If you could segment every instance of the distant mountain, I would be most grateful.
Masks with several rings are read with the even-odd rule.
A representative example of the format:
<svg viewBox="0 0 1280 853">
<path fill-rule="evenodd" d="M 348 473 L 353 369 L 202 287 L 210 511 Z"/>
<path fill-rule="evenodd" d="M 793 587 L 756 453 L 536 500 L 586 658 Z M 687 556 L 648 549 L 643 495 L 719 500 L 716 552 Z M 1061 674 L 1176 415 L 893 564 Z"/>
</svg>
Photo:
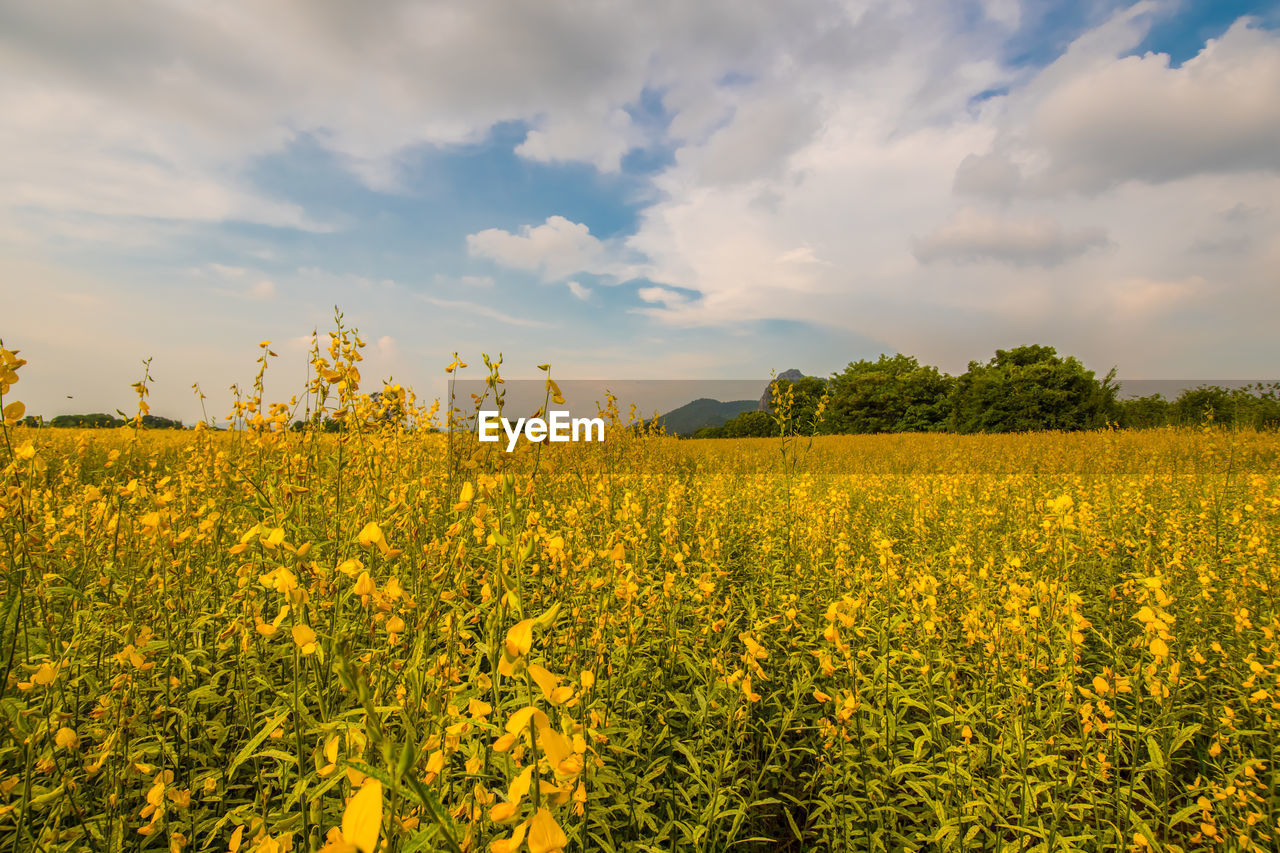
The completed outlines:
<svg viewBox="0 0 1280 853">
<path fill-rule="evenodd" d="M 743 412 L 754 410 L 758 403 L 753 400 L 744 400 L 723 402 L 708 398 L 700 398 L 660 416 L 659 420 L 668 434 L 681 435 L 690 435 L 699 428 L 722 426 L 730 419 Z"/>
<path fill-rule="evenodd" d="M 773 382 L 770 382 L 765 388 L 764 392 L 757 405 L 754 410 L 767 412 L 771 410 L 771 402 Z M 781 380 L 787 380 L 791 382 L 796 382 L 806 377 L 800 370 L 792 368 L 784 371 L 776 376 L 774 381 Z"/>
</svg>

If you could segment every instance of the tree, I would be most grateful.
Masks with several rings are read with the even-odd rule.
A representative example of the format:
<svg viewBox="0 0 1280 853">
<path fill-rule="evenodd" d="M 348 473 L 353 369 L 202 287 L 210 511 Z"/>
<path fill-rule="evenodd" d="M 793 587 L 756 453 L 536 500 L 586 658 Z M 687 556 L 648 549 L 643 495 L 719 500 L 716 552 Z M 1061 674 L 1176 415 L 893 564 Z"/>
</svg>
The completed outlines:
<svg viewBox="0 0 1280 853">
<path fill-rule="evenodd" d="M 1033 430 L 1076 430 L 1101 428 L 1116 421 L 1120 413 L 1114 381 L 1114 369 L 1100 381 L 1074 357 L 1060 358 L 1053 347 L 1034 345 L 996 351 L 995 357 L 985 364 L 971 361 L 968 371 L 957 379 L 952 398 L 950 425 L 956 432 L 1015 432 Z"/>
<path fill-rule="evenodd" d="M 1273 428 L 1280 424 L 1280 385 L 1274 384 L 1260 384 L 1230 390 L 1216 385 L 1204 385 L 1184 391 L 1170 406 L 1170 421 L 1181 424 L 1193 425 L 1209 422 L 1224 426 L 1249 426 L 1257 428 Z"/>
<path fill-rule="evenodd" d="M 1251 420 L 1254 427 L 1260 429 L 1275 429 L 1280 427 L 1280 383 L 1273 382 L 1267 384 L 1259 383 L 1252 387 L 1251 400 Z"/>
<path fill-rule="evenodd" d="M 777 427 L 770 413 L 761 411 L 750 411 L 742 413 L 727 421 L 722 428 L 724 437 L 729 438 L 752 437 L 764 437 L 776 435 L 778 431 Z"/>
<path fill-rule="evenodd" d="M 828 392 L 827 382 L 817 377 L 804 376 L 795 380 L 784 378 L 775 379 L 768 387 L 771 397 L 768 415 L 779 409 L 779 402 L 785 407 L 786 422 L 785 433 L 809 435 L 816 431 L 824 433 L 825 411 L 822 418 L 823 423 L 816 423 L 822 399 Z M 784 430 L 775 420 L 773 428 L 768 434 L 775 435 Z"/>
<path fill-rule="evenodd" d="M 1164 426 L 1170 422 L 1170 404 L 1160 393 L 1146 396 L 1119 400 L 1120 415 L 1119 424 L 1126 428 L 1148 428 Z"/>
<path fill-rule="evenodd" d="M 184 427 L 181 421 L 164 417 L 147 414 L 142 416 L 140 423 L 142 427 L 152 429 L 183 429 Z"/>
<path fill-rule="evenodd" d="M 94 413 L 90 414 L 72 414 L 55 416 L 49 421 L 49 425 L 55 427 L 108 428 L 124 426 L 126 421 L 104 413 Z"/>
<path fill-rule="evenodd" d="M 945 428 L 949 412 L 949 396 L 954 380 L 931 366 L 921 366 L 916 358 L 901 354 L 890 356 L 882 354 L 877 361 L 862 360 L 852 363 L 831 379 L 831 397 L 828 421 L 830 431 L 844 433 L 871 433 L 935 431 Z"/>
</svg>

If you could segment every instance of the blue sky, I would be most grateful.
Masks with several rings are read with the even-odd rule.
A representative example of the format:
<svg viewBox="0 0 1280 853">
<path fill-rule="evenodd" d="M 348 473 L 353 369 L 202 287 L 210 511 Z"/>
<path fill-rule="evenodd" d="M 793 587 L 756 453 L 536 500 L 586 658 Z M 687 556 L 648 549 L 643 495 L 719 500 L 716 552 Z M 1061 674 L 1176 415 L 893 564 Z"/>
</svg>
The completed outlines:
<svg viewBox="0 0 1280 853">
<path fill-rule="evenodd" d="M 228 385 L 251 380 L 257 341 L 271 338 L 279 355 L 268 389 L 284 398 L 299 384 L 310 330 L 327 330 L 336 303 L 370 343 L 365 379 L 391 377 L 435 394 L 452 353 L 504 352 L 511 376 L 528 376 L 545 360 L 566 378 L 738 378 L 794 367 L 823 375 L 855 359 L 901 350 L 954 372 L 1000 348 L 1037 341 L 1132 378 L 1277 377 L 1280 347 L 1266 322 L 1280 303 L 1280 3 L 987 1 L 953 5 L 812 0 L 788 4 L 696 3 L 385 5 L 375 15 L 341 5 L 104 3 L 72 15 L 57 2 L 0 11 L 0 139 L 13 154 L 0 169 L 0 252 L 7 307 L 0 334 L 30 360 L 19 396 L 41 414 L 126 407 L 143 358 L 153 357 L 155 411 L 195 419 L 194 381 L 225 411 Z"/>
</svg>

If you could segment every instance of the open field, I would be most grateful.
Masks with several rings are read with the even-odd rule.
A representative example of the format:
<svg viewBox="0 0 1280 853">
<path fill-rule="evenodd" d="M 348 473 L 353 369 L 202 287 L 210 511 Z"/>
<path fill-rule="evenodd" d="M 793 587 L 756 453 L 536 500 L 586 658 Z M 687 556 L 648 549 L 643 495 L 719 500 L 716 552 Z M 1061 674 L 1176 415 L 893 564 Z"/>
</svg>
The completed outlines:
<svg viewBox="0 0 1280 853">
<path fill-rule="evenodd" d="M 1280 533 L 1280 440 L 1273 434 L 1200 430 L 987 436 L 829 437 L 782 447 L 777 440 L 682 442 L 612 431 L 606 444 L 523 446 L 515 453 L 387 427 L 348 433 L 8 429 L 3 472 L 4 689 L 0 727 L 0 850 L 372 850 L 520 850 L 1275 849 L 1278 680 L 1276 583 Z"/>
</svg>

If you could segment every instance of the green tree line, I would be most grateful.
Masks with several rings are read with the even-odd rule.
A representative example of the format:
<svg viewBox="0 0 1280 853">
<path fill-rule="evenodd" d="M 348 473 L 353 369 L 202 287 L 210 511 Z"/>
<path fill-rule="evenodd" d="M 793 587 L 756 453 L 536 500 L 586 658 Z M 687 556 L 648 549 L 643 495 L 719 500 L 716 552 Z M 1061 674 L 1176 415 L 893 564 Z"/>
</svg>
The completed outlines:
<svg viewBox="0 0 1280 853">
<path fill-rule="evenodd" d="M 88 414 L 67 414 L 55 416 L 47 421 L 38 416 L 28 416 L 23 419 L 23 423 L 28 426 L 39 426 L 61 428 L 117 428 L 132 423 L 132 418 L 127 419 L 103 413 L 92 413 Z M 141 417 L 140 424 L 143 428 L 158 429 L 183 429 L 184 425 L 181 421 L 148 414 Z"/>
<path fill-rule="evenodd" d="M 1264 429 L 1280 426 L 1280 383 L 1231 389 L 1208 385 L 1186 390 L 1171 401 L 1159 394 L 1121 399 L 1114 369 L 1101 378 L 1075 358 L 1059 356 L 1052 346 L 1030 345 L 999 351 L 987 362 L 970 362 L 966 372 L 954 377 L 904 354 L 854 362 L 828 379 L 806 377 L 796 382 L 779 378 L 770 387 L 776 399 L 784 395 L 791 403 L 783 417 L 777 412 L 755 411 L 742 413 L 721 426 L 699 429 L 694 438 L 772 436 L 780 432 L 830 434 L 916 432 L 993 433 L 1044 430 L 1076 431 L 1109 427 L 1140 428 L 1208 423 Z"/>
</svg>

